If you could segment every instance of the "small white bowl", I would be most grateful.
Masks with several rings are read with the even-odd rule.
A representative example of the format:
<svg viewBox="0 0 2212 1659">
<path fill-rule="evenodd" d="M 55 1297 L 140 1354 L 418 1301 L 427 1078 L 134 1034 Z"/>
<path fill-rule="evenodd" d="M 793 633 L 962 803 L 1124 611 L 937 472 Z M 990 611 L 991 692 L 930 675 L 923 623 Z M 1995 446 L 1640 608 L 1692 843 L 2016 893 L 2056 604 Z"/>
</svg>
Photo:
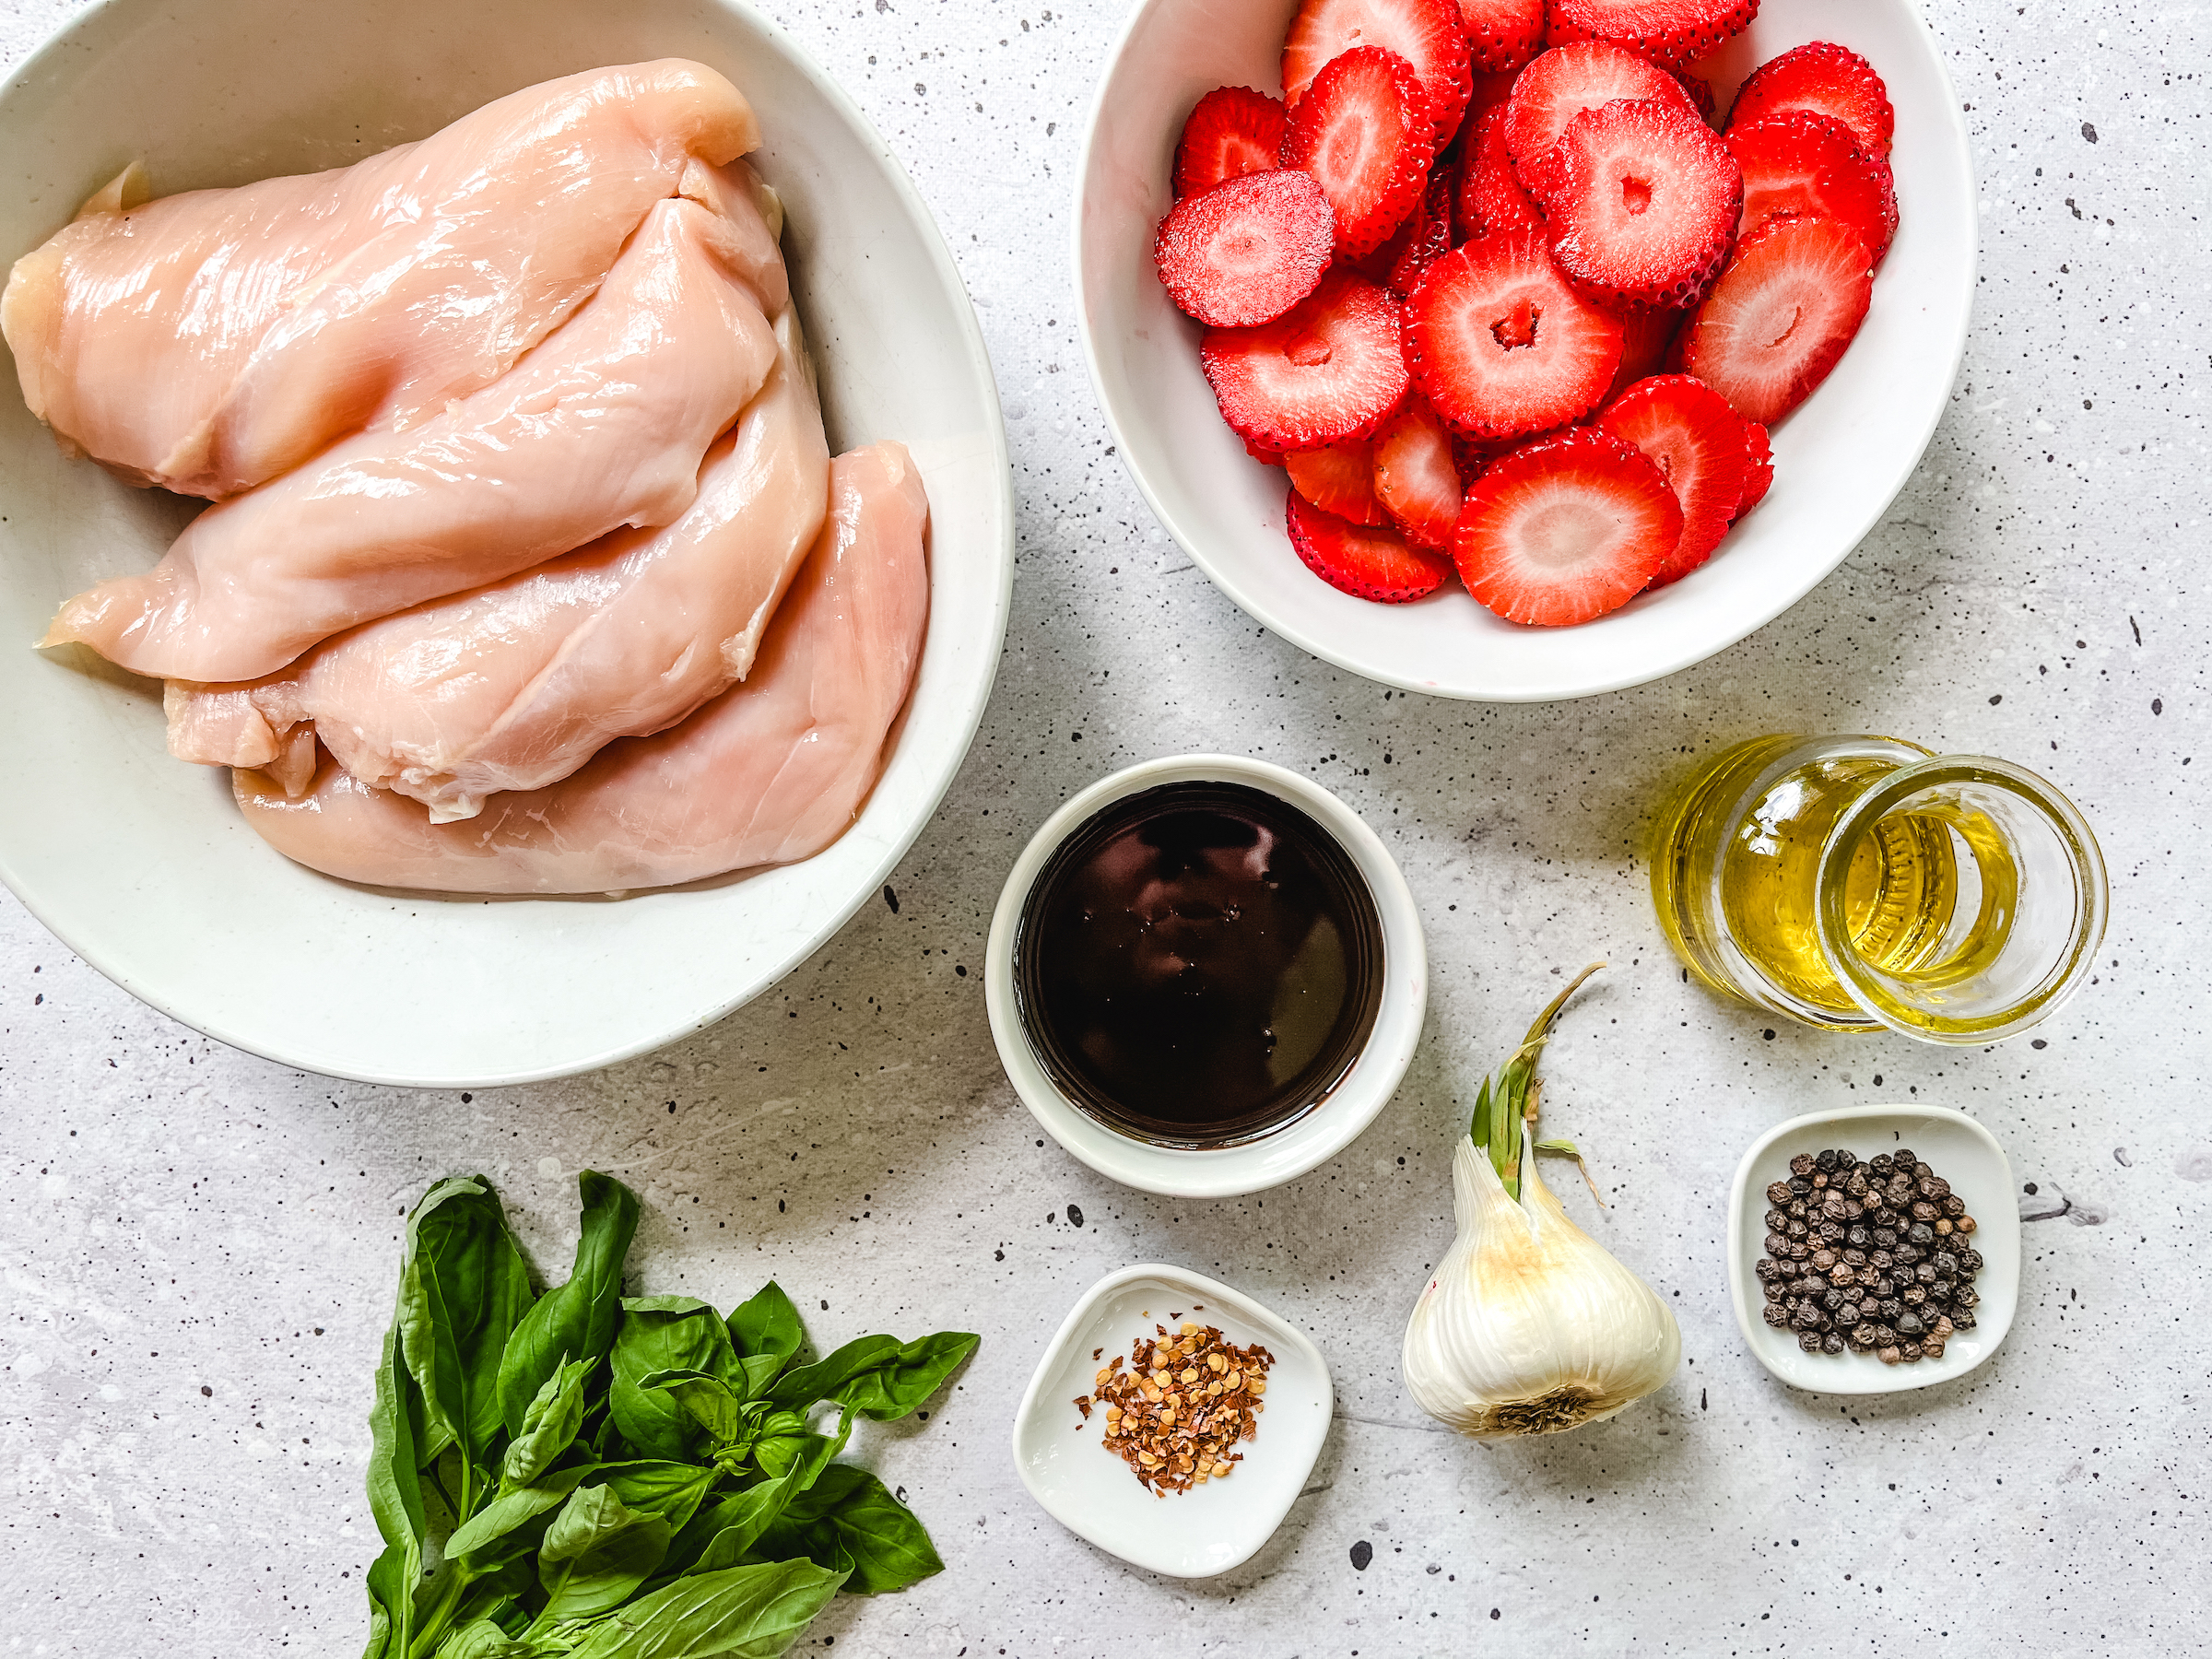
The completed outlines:
<svg viewBox="0 0 2212 1659">
<path fill-rule="evenodd" d="M 10 180 L 0 198 L 0 264 L 29 251 L 66 222 L 78 200 L 138 156 L 163 194 L 336 165 L 432 131 L 493 98 L 571 71 L 676 54 L 724 70 L 754 104 L 764 136 L 755 162 L 788 208 L 784 247 L 816 364 L 833 451 L 895 437 L 913 453 L 931 500 L 931 609 L 917 680 L 882 776 L 859 819 L 836 844 L 802 864 L 622 900 L 485 900 L 394 893 L 336 882 L 284 860 L 241 820 L 225 775 L 166 755 L 159 685 L 29 651 L 61 601 L 100 578 L 154 565 L 187 512 L 179 498 L 127 488 L 88 461 L 69 461 L 29 411 L 0 353 L 0 707 L 1 879 L 71 948 L 126 990 L 204 1033 L 295 1067 L 383 1084 L 461 1089 L 587 1071 L 676 1040 L 753 998 L 818 947 L 882 883 L 935 809 L 977 729 L 1001 653 L 1012 576 L 1013 512 L 1005 439 L 988 357 L 959 275 L 924 205 L 857 107 L 771 21 L 739 0 L 615 6 L 596 0 L 386 0 L 335 7 L 277 0 L 110 0 L 82 11 L 0 89 L 0 145 Z"/>
<path fill-rule="evenodd" d="M 1011 1445 L 1018 1473 L 1032 1496 L 1061 1524 L 1096 1546 L 1146 1570 L 1182 1578 L 1211 1577 L 1241 1564 L 1266 1544 L 1302 1489 L 1328 1433 L 1334 1392 L 1322 1353 L 1303 1333 L 1251 1299 L 1203 1276 L 1169 1265 L 1146 1263 L 1111 1274 L 1091 1288 L 1072 1310 L 1040 1361 L 1015 1418 Z M 1218 1327 L 1232 1345 L 1264 1347 L 1275 1357 L 1258 1429 L 1233 1477 L 1164 1498 L 1145 1490 L 1119 1456 L 1101 1450 L 1102 1412 L 1085 1421 L 1072 1401 L 1093 1393 L 1097 1370 L 1158 1324 L 1174 1331 L 1177 1315 Z"/>
<path fill-rule="evenodd" d="M 1878 520 L 1912 473 L 1946 406 L 1964 346 L 1975 276 L 1977 207 L 1966 130 L 1937 46 L 1912 0 L 1765 0 L 1753 25 L 1712 64 L 1723 108 L 1754 65 L 1811 39 L 1832 39 L 1864 54 L 1885 78 L 1897 113 L 1893 163 L 1902 218 L 1861 332 L 1826 384 L 1773 430 L 1773 488 L 1700 571 L 1591 623 L 1566 629 L 1518 628 L 1480 606 L 1456 583 L 1413 606 L 1378 606 L 1339 593 L 1302 568 L 1284 535 L 1286 475 L 1252 459 L 1221 418 L 1198 362 L 1199 327 L 1170 303 L 1152 264 L 1155 228 L 1171 206 L 1170 168 L 1183 120 L 1203 92 L 1227 83 L 1277 93 L 1283 33 L 1300 0 L 1140 0 L 1101 76 L 1081 159 L 1074 245 L 1079 325 L 1088 361 L 1120 454 L 1160 522 L 1218 587 L 1259 622 L 1312 654 L 1377 681 L 1439 695 L 1491 700 L 1536 700 L 1588 695 L 1646 682 L 1704 659 L 1778 617 L 1829 574 Z"/>
<path fill-rule="evenodd" d="M 1335 794 L 1298 773 L 1261 760 L 1221 755 L 1189 755 L 1155 759 L 1113 773 L 1069 799 L 1038 830 L 1009 874 L 993 918 L 984 971 L 987 1011 L 1000 1058 L 1017 1092 L 1042 1127 L 1065 1148 L 1095 1171 L 1125 1185 L 1169 1196 L 1213 1197 L 1253 1194 L 1292 1181 L 1343 1149 L 1367 1127 L 1391 1098 L 1418 1044 L 1428 996 L 1425 943 L 1416 901 L 1397 865 L 1374 832 Z M 1260 790 L 1297 806 L 1330 832 L 1348 854 L 1374 898 L 1383 933 L 1383 980 L 1376 1022 L 1359 1056 L 1332 1093 L 1318 1106 L 1286 1127 L 1237 1146 L 1200 1150 L 1155 1146 L 1113 1130 L 1079 1109 L 1054 1084 L 1034 1052 L 1022 1022 L 1013 981 L 1016 938 L 1027 898 L 1047 860 L 1070 835 L 1114 801 L 1165 784 L 1195 781 L 1233 782 Z"/>
<path fill-rule="evenodd" d="M 1730 1201 L 1728 1267 L 1736 1317 L 1753 1354 L 1782 1381 L 1807 1391 L 1841 1394 L 1899 1393 L 1951 1380 L 1977 1367 L 2003 1343 L 2016 1312 L 2020 1270 L 2019 1222 L 2010 1164 L 1988 1130 L 1956 1110 L 1920 1105 L 1871 1105 L 1795 1117 L 1767 1132 L 1746 1154 L 1735 1175 Z M 1981 1297 L 1974 1328 L 1953 1335 L 1941 1359 L 1888 1366 L 1869 1354 L 1812 1355 L 1799 1349 L 1794 1334 L 1765 1325 L 1763 1290 L 1753 1268 L 1763 1254 L 1765 1186 L 1788 1177 L 1791 1158 L 1840 1147 L 1865 1159 L 1907 1147 L 1947 1181 L 1978 1224 L 1970 1242 L 1984 1258 L 1973 1283 Z"/>
</svg>

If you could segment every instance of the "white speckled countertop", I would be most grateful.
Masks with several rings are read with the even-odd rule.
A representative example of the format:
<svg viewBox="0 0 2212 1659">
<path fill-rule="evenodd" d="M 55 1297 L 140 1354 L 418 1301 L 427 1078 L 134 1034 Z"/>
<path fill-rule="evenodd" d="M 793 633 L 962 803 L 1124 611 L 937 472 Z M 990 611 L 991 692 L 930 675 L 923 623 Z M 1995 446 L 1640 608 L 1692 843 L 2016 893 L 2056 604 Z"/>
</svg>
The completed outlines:
<svg viewBox="0 0 2212 1659">
<path fill-rule="evenodd" d="M 1962 380 L 1921 469 L 1877 531 L 1816 594 L 1751 640 L 1657 686 L 1561 706 L 1485 708 L 1390 695 L 1257 631 L 1166 541 L 1107 448 L 1071 321 L 1065 231 L 1082 118 L 1120 4 L 1035 10 L 962 0 L 790 0 L 773 10 L 873 116 L 937 213 L 980 306 L 1008 416 L 1021 512 L 1020 572 L 999 688 L 965 771 L 892 887 L 780 989 L 694 1041 L 596 1076 L 469 1098 L 332 1083 L 233 1053 L 154 1014 L 85 967 L 0 894 L 0 1597 L 6 1653 L 188 1656 L 356 1652 L 375 1535 L 362 1494 L 370 1367 L 391 1306 L 401 1209 L 439 1172 L 493 1175 L 541 1264 L 565 1272 L 579 1167 L 618 1171 L 646 1198 L 633 1280 L 734 1302 L 772 1274 L 798 1295 L 818 1339 L 963 1325 L 986 1339 L 931 1422 L 861 1430 L 857 1449 L 926 1519 L 949 1570 L 903 1595 L 840 1601 L 795 1651 L 929 1655 L 1898 1653 L 2190 1654 L 2212 1649 L 2212 1309 L 2201 1246 L 2212 1218 L 2211 1055 L 2196 949 L 2212 927 L 2200 866 L 2212 720 L 2206 698 L 2207 233 L 2212 15 L 2204 5 L 1931 6 L 1974 136 L 1984 270 Z M 988 913 L 1015 849 L 1057 801 L 1115 764 L 1197 747 L 1245 750 L 1312 771 L 1370 818 L 1426 907 L 1435 981 L 1427 1044 L 1392 1107 L 1343 1158 L 1263 1200 L 1176 1203 L 1120 1191 L 1039 1139 L 994 1063 L 978 978 Z M 1978 1052 L 1775 1028 L 1684 985 L 1653 925 L 1639 853 L 1646 815 L 1667 779 L 1715 746 L 1766 730 L 1874 730 L 2020 759 L 2076 796 L 2104 840 L 2113 917 L 2096 981 L 2033 1041 Z M 1115 1265 L 1179 1261 L 1243 1288 L 1312 1331 L 1335 1370 L 1339 1418 L 1305 1496 L 1263 1553 L 1220 1581 L 1186 1584 L 1135 1572 L 1065 1533 L 1025 1497 L 1007 1454 L 1008 1419 L 1042 1344 L 1079 1290 Z M 1959 1106 L 1997 1134 L 2031 1196 L 2019 1322 L 1994 1360 L 1948 1386 L 1861 1402 L 1790 1392 L 1746 1355 L 1729 1310 L 1720 1234 L 1734 1163 L 1760 1129 L 1797 1111 L 1890 1097 Z M 1465 1444 L 1420 1418 L 1395 1380 L 1404 1313 L 1447 1235 L 1453 1123 L 1565 966 L 1612 959 L 1553 1045 L 1547 1121 L 1593 1152 L 1614 1208 L 1567 1204 L 1678 1309 L 1688 1362 L 1666 1391 L 1611 1423 L 1523 1447 Z M 10 68 L 72 9 L 65 0 L 4 0 L 0 57 Z"/>
</svg>

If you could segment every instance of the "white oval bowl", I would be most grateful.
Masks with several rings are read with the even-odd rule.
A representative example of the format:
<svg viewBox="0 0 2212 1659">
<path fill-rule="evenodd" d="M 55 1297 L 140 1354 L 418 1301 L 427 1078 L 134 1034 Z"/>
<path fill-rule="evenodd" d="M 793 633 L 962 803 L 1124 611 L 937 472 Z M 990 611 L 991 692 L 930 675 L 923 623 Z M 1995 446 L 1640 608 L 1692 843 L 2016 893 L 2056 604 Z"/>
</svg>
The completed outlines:
<svg viewBox="0 0 2212 1659">
<path fill-rule="evenodd" d="M 968 748 L 988 696 L 1004 638 L 1012 570 L 1013 511 L 1004 430 L 987 355 L 959 277 L 923 202 L 856 106 L 772 24 L 739 0 L 669 0 L 646 7 L 580 0 L 387 0 L 355 7 L 264 0 L 111 0 L 74 21 L 0 89 L 0 144 L 12 181 L 0 204 L 0 259 L 14 259 L 66 222 L 78 200 L 137 156 L 162 194 L 335 165 L 431 131 L 495 97 L 576 69 L 677 54 L 727 73 L 758 111 L 765 140 L 754 160 L 787 206 L 785 241 L 834 451 L 896 437 L 913 452 L 931 498 L 931 615 L 917 682 L 886 769 L 861 818 L 837 843 L 805 864 L 621 900 L 460 900 L 352 887 L 289 864 L 247 829 L 231 803 L 227 774 L 167 757 L 159 685 L 29 651 L 61 601 L 99 578 L 153 565 L 189 512 L 179 499 L 123 487 L 88 462 L 65 460 L 6 374 L 0 411 L 0 630 L 17 648 L 0 651 L 0 877 L 65 945 L 131 993 L 210 1036 L 311 1072 L 420 1087 L 492 1086 L 582 1072 L 662 1045 L 731 1012 L 805 959 L 875 893 L 934 812 Z"/>
<path fill-rule="evenodd" d="M 1041 826 L 1011 870 L 992 919 L 984 972 L 986 1005 L 994 1042 L 1012 1086 L 1039 1123 L 1062 1147 L 1096 1171 L 1128 1186 L 1165 1195 L 1214 1198 L 1269 1190 L 1309 1171 L 1355 1140 L 1388 1103 L 1418 1045 L 1427 1005 L 1427 960 L 1418 911 L 1402 873 L 1375 833 L 1335 794 L 1303 776 L 1271 763 L 1227 755 L 1188 755 L 1147 761 L 1110 775 L 1070 798 Z M 1077 1106 L 1053 1083 L 1024 1030 L 1014 985 L 1014 953 L 1023 909 L 1044 864 L 1067 838 L 1111 803 L 1161 785 L 1193 781 L 1236 782 L 1268 793 L 1300 808 L 1337 839 L 1374 897 L 1383 933 L 1383 981 L 1375 1025 L 1353 1066 L 1322 1103 L 1288 1126 L 1238 1146 L 1201 1150 L 1157 1146 L 1114 1131 Z"/>
<path fill-rule="evenodd" d="M 1773 429 L 1774 486 L 1699 571 L 1594 621 L 1568 629 L 1520 628 L 1482 608 L 1456 582 L 1413 606 L 1378 606 L 1337 592 L 1301 566 L 1284 535 L 1285 474 L 1253 459 L 1221 418 L 1198 361 L 1201 329 L 1170 302 L 1152 265 L 1154 229 L 1171 205 L 1170 169 L 1182 125 L 1197 97 L 1218 85 L 1242 85 L 1278 95 L 1280 42 L 1299 0 L 1142 0 L 1131 16 L 1102 77 L 1081 158 L 1075 250 L 1078 314 L 1087 359 L 1121 456 L 1160 522 L 1213 582 L 1258 622 L 1314 655 L 1373 680 L 1433 694 L 1500 702 L 1568 699 L 1638 685 L 1701 661 L 1773 619 L 1825 578 L 1873 526 L 1911 475 L 1946 406 L 1963 350 L 1974 281 L 1977 229 L 1973 179 L 1963 120 L 1935 41 L 1911 0 L 1765 0 L 1755 23 L 1712 65 L 1723 107 L 1755 64 L 1812 39 L 1834 40 L 1864 54 L 1885 78 L 1897 113 L 1893 162 L 1902 219 L 1860 333 L 1828 382 Z"/>
</svg>

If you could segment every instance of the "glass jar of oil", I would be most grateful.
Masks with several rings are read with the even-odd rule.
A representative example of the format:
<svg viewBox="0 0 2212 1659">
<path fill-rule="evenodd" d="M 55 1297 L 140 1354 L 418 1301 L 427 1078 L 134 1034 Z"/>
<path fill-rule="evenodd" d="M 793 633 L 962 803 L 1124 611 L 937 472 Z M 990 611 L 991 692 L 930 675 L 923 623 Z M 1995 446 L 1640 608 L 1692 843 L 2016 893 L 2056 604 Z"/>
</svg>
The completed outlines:
<svg viewBox="0 0 2212 1659">
<path fill-rule="evenodd" d="M 2056 1009 L 2087 972 L 2106 924 L 2107 881 L 2098 844 L 2077 808 L 2041 778 L 2000 759 L 1936 755 L 1923 747 L 1888 737 L 1767 735 L 1734 747 L 1678 787 L 1656 822 L 1651 875 L 1661 925 L 1688 967 L 1714 991 L 1761 1008 L 1834 1030 L 1891 1030 L 1936 1042 L 1984 1043 L 2018 1033 Z"/>
</svg>

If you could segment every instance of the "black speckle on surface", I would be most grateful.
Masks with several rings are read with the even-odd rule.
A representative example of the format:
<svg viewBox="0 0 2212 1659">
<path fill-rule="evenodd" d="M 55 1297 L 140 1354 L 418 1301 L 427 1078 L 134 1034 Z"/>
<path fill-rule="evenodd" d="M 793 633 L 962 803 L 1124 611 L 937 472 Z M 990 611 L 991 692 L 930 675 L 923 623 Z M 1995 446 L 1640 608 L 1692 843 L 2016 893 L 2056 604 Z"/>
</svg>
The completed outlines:
<svg viewBox="0 0 2212 1659">
<path fill-rule="evenodd" d="M 1775 1030 L 1771 1028 L 1762 1030 L 1762 1038 L 1767 1041 L 1773 1041 L 1777 1035 Z"/>
<path fill-rule="evenodd" d="M 2162 700 L 2154 698 L 2151 702 L 2151 711 L 2155 716 L 2162 714 Z"/>
<path fill-rule="evenodd" d="M 1994 694 L 1988 700 L 1991 706 L 2000 705 L 2003 700 L 2002 694 Z"/>
<path fill-rule="evenodd" d="M 2093 144 L 2099 142 L 2099 136 L 2095 127 L 2091 123 L 2084 122 L 2081 125 L 2080 131 L 2083 138 L 2087 141 Z"/>
<path fill-rule="evenodd" d="M 2042 1039 L 2031 1040 L 2031 1049 L 2041 1050 L 2047 1048 L 2047 1041 Z"/>
<path fill-rule="evenodd" d="M 957 976 L 963 977 L 967 976 L 968 971 L 964 965 L 956 964 L 955 971 Z"/>
<path fill-rule="evenodd" d="M 1359 1540 L 1350 1547 L 1349 1559 L 1356 1571 L 1365 1571 L 1372 1559 L 1373 1548 L 1371 1543 L 1366 1540 Z"/>
<path fill-rule="evenodd" d="M 1066 1210 L 1066 1217 L 1069 1224 L 1080 1230 L 1084 1224 L 1084 1216 L 1079 1206 L 1071 1204 Z"/>
<path fill-rule="evenodd" d="M 200 1389 L 201 1394 L 205 1397 L 212 1397 L 213 1391 L 210 1385 L 202 1385 Z"/>
<path fill-rule="evenodd" d="M 2038 1191 L 2038 1183 L 2030 1182 L 2024 1184 L 2023 1190 L 2026 1194 L 2030 1195 L 2036 1194 Z"/>
<path fill-rule="evenodd" d="M 1501 1615 L 1501 1609 L 1494 1607 L 1490 1611 L 1489 1617 L 1493 1620 L 1497 1620 L 1500 1618 Z"/>
<path fill-rule="evenodd" d="M 894 916 L 900 912 L 900 901 L 894 889 L 887 883 L 882 889 L 882 898 Z"/>
</svg>

